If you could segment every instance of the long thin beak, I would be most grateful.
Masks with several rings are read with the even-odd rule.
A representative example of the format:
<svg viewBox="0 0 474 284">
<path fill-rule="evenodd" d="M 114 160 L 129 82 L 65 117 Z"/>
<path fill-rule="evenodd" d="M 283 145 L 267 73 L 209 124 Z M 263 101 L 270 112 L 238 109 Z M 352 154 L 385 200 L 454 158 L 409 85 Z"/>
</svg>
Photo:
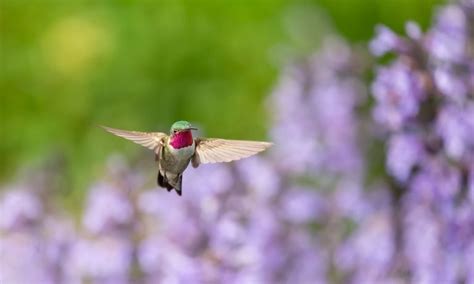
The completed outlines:
<svg viewBox="0 0 474 284">
<path fill-rule="evenodd" d="M 195 127 L 188 127 L 190 128 L 181 129 L 180 131 L 196 130 L 199 130 Z"/>
</svg>

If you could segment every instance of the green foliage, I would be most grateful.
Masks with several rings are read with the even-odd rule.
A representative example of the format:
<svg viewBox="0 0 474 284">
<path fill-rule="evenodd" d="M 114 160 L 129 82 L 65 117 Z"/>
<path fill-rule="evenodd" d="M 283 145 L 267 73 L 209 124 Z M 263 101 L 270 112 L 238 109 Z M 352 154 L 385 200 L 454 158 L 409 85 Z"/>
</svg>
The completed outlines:
<svg viewBox="0 0 474 284">
<path fill-rule="evenodd" d="M 337 32 L 356 42 L 368 39 L 373 33 L 374 24 L 381 22 L 400 30 L 406 20 L 414 19 L 426 26 L 431 16 L 431 8 L 438 0 L 397 0 L 243 1 L 104 1 L 21 1 L 3 0 L 0 4 L 1 54 L 0 77 L 1 109 L 0 178 L 7 179 L 22 165 L 54 153 L 62 154 L 67 159 L 69 183 L 72 189 L 80 189 L 89 183 L 103 163 L 104 158 L 113 152 L 138 153 L 137 146 L 104 133 L 95 125 L 102 124 L 118 128 L 142 130 L 168 130 L 173 121 L 185 119 L 203 129 L 206 135 L 240 139 L 264 139 L 269 116 L 266 111 L 265 98 L 271 91 L 283 60 L 312 52 L 333 24 Z"/>
</svg>

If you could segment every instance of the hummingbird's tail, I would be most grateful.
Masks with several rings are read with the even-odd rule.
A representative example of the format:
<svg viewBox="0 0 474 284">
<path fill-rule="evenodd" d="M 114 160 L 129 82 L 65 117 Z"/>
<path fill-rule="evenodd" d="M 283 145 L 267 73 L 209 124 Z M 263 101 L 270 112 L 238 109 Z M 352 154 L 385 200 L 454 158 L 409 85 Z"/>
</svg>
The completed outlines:
<svg viewBox="0 0 474 284">
<path fill-rule="evenodd" d="M 182 194 L 182 189 L 181 191 L 182 183 L 182 176 L 181 174 L 176 176 L 176 178 L 168 180 L 164 175 L 162 175 L 161 171 L 158 171 L 157 184 L 161 187 L 165 188 L 169 191 L 168 192 L 174 189 L 180 197 Z"/>
</svg>

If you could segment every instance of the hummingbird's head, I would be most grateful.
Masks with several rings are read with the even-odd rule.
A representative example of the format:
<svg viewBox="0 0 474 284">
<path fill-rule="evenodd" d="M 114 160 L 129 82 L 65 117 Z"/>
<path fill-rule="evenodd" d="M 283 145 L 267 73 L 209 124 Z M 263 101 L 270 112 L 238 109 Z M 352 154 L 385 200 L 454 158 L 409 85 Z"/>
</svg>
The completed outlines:
<svg viewBox="0 0 474 284">
<path fill-rule="evenodd" d="M 176 134 L 180 132 L 186 132 L 192 130 L 197 130 L 197 128 L 193 127 L 192 126 L 189 122 L 185 121 L 176 121 L 171 127 L 170 131 L 170 135 L 172 135 Z"/>
<path fill-rule="evenodd" d="M 170 135 L 170 144 L 173 148 L 178 149 L 192 145 L 194 141 L 191 130 L 196 130 L 189 122 L 185 121 L 177 121 L 171 126 Z"/>
</svg>

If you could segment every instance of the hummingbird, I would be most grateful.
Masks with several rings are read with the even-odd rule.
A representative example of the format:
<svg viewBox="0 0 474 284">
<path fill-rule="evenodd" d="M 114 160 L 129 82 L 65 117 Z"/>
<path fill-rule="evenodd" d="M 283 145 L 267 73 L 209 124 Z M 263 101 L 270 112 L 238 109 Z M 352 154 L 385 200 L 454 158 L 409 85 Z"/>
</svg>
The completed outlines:
<svg viewBox="0 0 474 284">
<path fill-rule="evenodd" d="M 180 197 L 182 194 L 182 179 L 183 173 L 190 163 L 195 169 L 201 164 L 227 162 L 249 157 L 265 150 L 270 147 L 273 143 L 260 141 L 231 140 L 216 138 L 209 138 L 193 137 L 192 130 L 198 130 L 186 121 L 178 121 L 172 124 L 169 135 L 162 132 L 145 132 L 124 130 L 101 126 L 105 130 L 117 136 L 124 138 L 154 151 L 156 161 L 158 165 L 158 169 L 157 184 L 161 187 L 166 188 L 169 192 L 174 189 Z"/>
</svg>

